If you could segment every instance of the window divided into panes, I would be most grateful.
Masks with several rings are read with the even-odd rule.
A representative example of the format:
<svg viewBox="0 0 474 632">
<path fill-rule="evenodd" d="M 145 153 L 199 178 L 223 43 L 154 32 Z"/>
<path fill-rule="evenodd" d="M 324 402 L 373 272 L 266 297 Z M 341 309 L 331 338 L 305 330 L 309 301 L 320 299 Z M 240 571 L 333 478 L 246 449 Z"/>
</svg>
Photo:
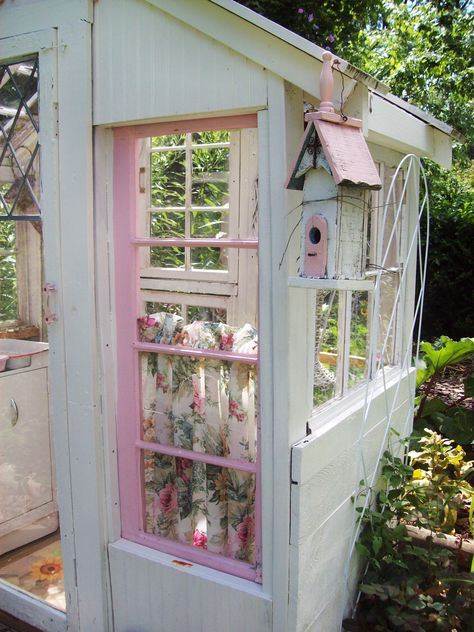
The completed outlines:
<svg viewBox="0 0 474 632">
<path fill-rule="evenodd" d="M 157 136 L 142 140 L 140 153 L 141 205 L 144 210 L 142 221 L 142 235 L 178 241 L 168 246 L 152 247 L 143 254 L 142 266 L 147 276 L 160 276 L 210 279 L 228 281 L 236 279 L 237 255 L 233 250 L 213 245 L 213 241 L 237 237 L 239 230 L 239 181 L 241 138 L 241 130 L 220 130 Z M 193 245 L 184 245 L 181 240 L 194 239 Z"/>
<path fill-rule="evenodd" d="M 352 389 L 376 377 L 380 369 L 396 365 L 401 361 L 399 348 L 401 337 L 399 318 L 399 307 L 403 298 L 400 293 L 400 277 L 403 272 L 404 245 L 401 240 L 405 204 L 403 172 L 398 172 L 394 181 L 395 170 L 379 164 L 383 186 L 381 191 L 372 193 L 368 225 L 366 278 L 363 282 L 353 281 L 353 289 L 315 289 L 315 346 L 313 392 L 313 403 L 316 407 L 333 399 L 343 397 Z"/>
<path fill-rule="evenodd" d="M 258 443 L 258 259 L 256 187 L 257 179 L 256 116 L 247 116 L 220 126 L 210 120 L 199 129 L 194 123 L 173 124 L 172 135 L 165 124 L 131 131 L 115 130 L 116 167 L 136 170 L 136 191 L 127 188 L 131 180 L 114 173 L 116 249 L 121 254 L 116 258 L 118 310 L 118 332 L 128 332 L 128 339 L 119 340 L 119 432 L 123 537 L 239 576 L 260 581 L 260 543 Z M 126 234 L 125 226 L 136 226 L 136 234 Z M 136 255 L 126 260 L 132 243 Z"/>
<path fill-rule="evenodd" d="M 39 190 L 39 149 L 38 76 L 38 60 L 34 58 L 0 65 L 0 327 L 17 327 L 22 323 L 38 323 L 40 316 L 32 314 L 31 304 L 35 302 L 30 295 L 37 290 L 38 279 L 30 280 L 29 275 L 34 266 L 31 259 L 40 257 L 41 237 Z"/>
</svg>

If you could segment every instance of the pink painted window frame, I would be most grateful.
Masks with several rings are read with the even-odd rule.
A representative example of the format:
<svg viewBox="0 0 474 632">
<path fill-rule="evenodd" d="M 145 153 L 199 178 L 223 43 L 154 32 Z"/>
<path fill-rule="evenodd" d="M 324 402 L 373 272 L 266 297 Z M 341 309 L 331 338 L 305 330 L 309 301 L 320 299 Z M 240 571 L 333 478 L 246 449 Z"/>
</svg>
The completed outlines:
<svg viewBox="0 0 474 632">
<path fill-rule="evenodd" d="M 257 128 L 257 114 L 210 118 L 121 127 L 114 129 L 114 151 L 113 170 L 115 275 L 117 341 L 117 431 L 119 490 L 121 511 L 122 537 L 157 550 L 240 577 L 261 583 L 261 486 L 260 429 L 257 421 L 257 463 L 249 463 L 146 442 L 141 439 L 141 422 L 139 352 L 150 352 L 207 357 L 256 365 L 259 372 L 258 356 L 219 351 L 196 350 L 179 347 L 140 342 L 137 338 L 137 317 L 139 313 L 140 273 L 138 255 L 140 247 L 148 245 L 176 245 L 179 240 L 161 239 L 144 239 L 137 236 L 138 228 L 137 199 L 139 187 L 138 178 L 138 139 L 147 137 L 180 133 L 230 129 Z M 256 526 L 256 563 L 253 565 L 144 532 L 144 486 L 141 454 L 144 449 L 187 458 L 256 474 L 255 520 Z M 229 248 L 258 248 L 258 240 L 236 239 L 225 239 L 211 245 Z M 196 240 L 187 240 L 194 245 L 198 245 Z"/>
</svg>

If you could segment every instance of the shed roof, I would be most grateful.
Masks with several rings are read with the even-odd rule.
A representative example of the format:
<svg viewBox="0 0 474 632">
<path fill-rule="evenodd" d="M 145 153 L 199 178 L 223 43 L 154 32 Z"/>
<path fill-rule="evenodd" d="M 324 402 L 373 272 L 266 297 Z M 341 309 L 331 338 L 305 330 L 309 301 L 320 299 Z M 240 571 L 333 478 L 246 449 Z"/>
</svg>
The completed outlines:
<svg viewBox="0 0 474 632">
<path fill-rule="evenodd" d="M 207 0 L 213 4 L 217 5 L 279 39 L 289 45 L 322 62 L 322 57 L 325 49 L 257 13 L 233 0 Z M 464 136 L 453 127 L 437 119 L 432 115 L 390 93 L 388 86 L 376 78 L 341 59 L 340 69 L 347 76 L 366 85 L 369 89 L 404 111 L 447 134 L 461 141 L 465 141 Z"/>
</svg>

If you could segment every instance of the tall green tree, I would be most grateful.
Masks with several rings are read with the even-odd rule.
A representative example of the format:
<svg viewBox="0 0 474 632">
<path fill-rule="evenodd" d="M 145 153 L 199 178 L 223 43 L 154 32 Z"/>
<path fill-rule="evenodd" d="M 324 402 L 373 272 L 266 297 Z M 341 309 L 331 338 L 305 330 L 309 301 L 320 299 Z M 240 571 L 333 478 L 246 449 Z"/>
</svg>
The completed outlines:
<svg viewBox="0 0 474 632">
<path fill-rule="evenodd" d="M 474 278 L 471 261 L 474 238 L 474 101 L 474 0 L 342 0 L 303 1 L 296 3 L 291 0 L 241 0 L 243 4 L 337 54 L 388 84 L 393 93 L 427 111 L 456 128 L 466 138 L 464 143 L 455 143 L 453 169 L 447 171 L 426 160 L 430 191 L 432 220 L 423 332 L 424 338 L 435 338 L 444 333 L 454 338 L 474 335 Z"/>
</svg>

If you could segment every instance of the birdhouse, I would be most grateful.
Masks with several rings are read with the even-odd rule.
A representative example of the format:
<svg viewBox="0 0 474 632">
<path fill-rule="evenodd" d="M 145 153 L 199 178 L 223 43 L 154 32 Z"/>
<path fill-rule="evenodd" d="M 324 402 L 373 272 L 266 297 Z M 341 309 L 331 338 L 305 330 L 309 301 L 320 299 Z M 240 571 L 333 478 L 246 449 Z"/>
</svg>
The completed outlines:
<svg viewBox="0 0 474 632">
<path fill-rule="evenodd" d="M 333 56 L 327 51 L 323 56 L 323 67 L 320 80 L 321 103 L 317 112 L 310 112 L 305 115 L 306 127 L 297 155 L 286 185 L 288 189 L 303 190 L 303 200 L 300 271 L 300 276 L 324 279 L 346 279 L 355 280 L 364 278 L 366 259 L 370 192 L 381 188 L 381 180 L 362 132 L 362 121 L 335 113 L 332 101 L 333 79 L 332 74 Z"/>
</svg>

